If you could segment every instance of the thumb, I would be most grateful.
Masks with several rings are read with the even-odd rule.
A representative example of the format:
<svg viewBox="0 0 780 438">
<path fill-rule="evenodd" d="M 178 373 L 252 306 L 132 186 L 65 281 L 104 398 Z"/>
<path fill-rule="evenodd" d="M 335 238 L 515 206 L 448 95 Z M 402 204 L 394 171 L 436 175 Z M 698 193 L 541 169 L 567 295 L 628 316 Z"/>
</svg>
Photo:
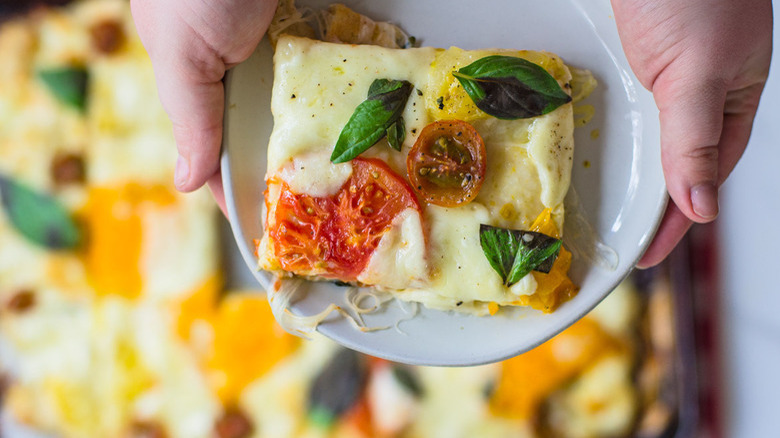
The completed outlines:
<svg viewBox="0 0 780 438">
<path fill-rule="evenodd" d="M 154 0 L 132 0 L 131 6 L 135 22 L 144 45 L 152 61 L 160 100 L 172 123 L 173 133 L 179 153 L 174 178 L 175 186 L 182 191 L 192 191 L 203 185 L 218 169 L 222 130 L 222 122 L 224 103 L 224 90 L 221 80 L 225 71 L 225 61 L 182 19 L 182 2 L 162 2 Z"/>
<path fill-rule="evenodd" d="M 662 162 L 669 194 L 681 212 L 694 222 L 709 222 L 718 215 L 718 178 L 719 148 L 723 125 L 724 109 L 727 88 L 723 81 L 715 79 L 702 79 L 701 74 L 684 73 L 679 75 L 673 70 L 666 69 L 655 81 L 652 90 L 660 113 Z"/>
</svg>

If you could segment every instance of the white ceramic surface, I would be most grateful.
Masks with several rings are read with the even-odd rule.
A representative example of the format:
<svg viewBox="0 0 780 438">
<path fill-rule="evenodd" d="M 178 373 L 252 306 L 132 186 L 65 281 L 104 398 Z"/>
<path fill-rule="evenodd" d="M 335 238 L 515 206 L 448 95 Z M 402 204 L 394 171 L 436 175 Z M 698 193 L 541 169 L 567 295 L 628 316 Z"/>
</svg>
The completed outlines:
<svg viewBox="0 0 780 438">
<path fill-rule="evenodd" d="M 572 183 L 579 196 L 584 215 L 603 242 L 615 250 L 619 257 L 616 270 L 599 267 L 575 257 L 570 276 L 582 288 L 577 296 L 549 315 L 523 308 L 510 316 L 476 317 L 424 309 L 394 329 L 365 333 L 356 330 L 344 319 L 334 318 L 322 323 L 317 330 L 348 347 L 390 360 L 423 365 L 474 365 L 508 358 L 533 347 L 559 332 L 588 312 L 628 274 L 650 241 L 667 200 L 660 161 L 658 114 L 650 94 L 638 84 L 623 55 L 608 0 L 554 0 L 541 2 L 496 0 L 477 6 L 469 0 L 437 1 L 396 0 L 392 1 L 344 1 L 358 11 L 378 19 L 396 22 L 426 46 L 446 47 L 454 45 L 467 49 L 496 47 L 547 50 L 560 54 L 568 64 L 592 70 L 600 85 L 586 101 L 596 107 L 596 116 L 586 127 L 577 129 Z M 226 81 L 226 105 L 222 171 L 231 224 L 242 255 L 259 282 L 267 288 L 270 277 L 266 272 L 257 272 L 252 240 L 262 235 L 261 207 L 263 200 L 267 140 L 273 125 L 269 104 L 273 79 L 270 46 L 264 40 L 250 59 L 232 69 Z M 302 316 L 315 313 L 331 302 L 343 303 L 344 289 L 325 283 L 307 283 L 305 292 L 291 309 Z M 388 326 L 409 316 L 399 304 L 391 303 L 381 311 L 364 318 L 369 326 Z M 312 0 L 299 2 L 318 8 L 328 1 Z M 598 138 L 591 138 L 591 131 L 598 130 Z"/>
</svg>

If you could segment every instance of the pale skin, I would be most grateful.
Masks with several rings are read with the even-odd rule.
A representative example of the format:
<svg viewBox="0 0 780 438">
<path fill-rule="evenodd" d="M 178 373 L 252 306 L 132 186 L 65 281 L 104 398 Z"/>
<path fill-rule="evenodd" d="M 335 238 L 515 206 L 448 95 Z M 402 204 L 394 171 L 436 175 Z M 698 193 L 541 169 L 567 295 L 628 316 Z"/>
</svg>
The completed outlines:
<svg viewBox="0 0 780 438">
<path fill-rule="evenodd" d="M 660 112 L 662 160 L 670 201 L 656 236 L 639 263 L 639 268 L 652 266 L 665 259 L 694 222 L 705 223 L 714 220 L 719 212 L 718 191 L 746 148 L 759 101 L 768 73 L 772 49 L 772 0 L 611 0 L 623 47 L 632 68 L 642 85 L 652 92 Z M 154 66 L 161 101 L 172 122 L 179 154 L 174 181 L 179 190 L 189 192 L 207 183 L 223 211 L 225 206 L 219 170 L 224 94 L 221 81 L 227 69 L 247 58 L 264 35 L 276 7 L 275 0 L 131 0 L 132 11 L 140 35 Z"/>
</svg>

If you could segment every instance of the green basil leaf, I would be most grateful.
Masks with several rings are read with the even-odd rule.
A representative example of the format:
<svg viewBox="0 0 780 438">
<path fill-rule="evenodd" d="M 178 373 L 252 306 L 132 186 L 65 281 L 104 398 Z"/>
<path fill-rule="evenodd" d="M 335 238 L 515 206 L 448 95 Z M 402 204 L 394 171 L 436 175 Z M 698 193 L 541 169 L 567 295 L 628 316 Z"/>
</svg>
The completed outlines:
<svg viewBox="0 0 780 438">
<path fill-rule="evenodd" d="M 480 59 L 453 73 L 477 107 L 488 114 L 500 119 L 510 120 L 533 117 L 549 113 L 562 105 L 571 101 L 571 97 L 561 88 L 556 80 L 542 67 L 524 59 L 510 56 L 493 55 Z"/>
<path fill-rule="evenodd" d="M 81 233 L 71 217 L 68 211 L 53 198 L 45 194 L 36 192 L 31 189 L 4 176 L 0 175 L 0 196 L 2 200 L 2 204 L 10 221 L 19 232 L 29 240 L 38 245 L 53 249 L 69 249 L 77 246 L 81 240 Z"/>
<path fill-rule="evenodd" d="M 549 273 L 552 268 L 553 263 L 559 253 L 562 241 L 541 233 L 527 231 L 523 231 L 520 248 L 516 255 L 513 266 L 506 280 L 507 285 L 514 284 L 533 270 Z"/>
<path fill-rule="evenodd" d="M 377 79 L 370 86 L 367 99 L 358 106 L 341 132 L 331 156 L 332 163 L 340 163 L 350 161 L 375 144 L 387 134 L 387 130 L 400 118 L 409 96 L 413 87 L 410 82 L 384 79 Z"/>
<path fill-rule="evenodd" d="M 483 251 L 491 266 L 501 277 L 506 286 L 511 286 L 533 270 L 549 273 L 562 245 L 562 241 L 545 234 L 529 231 L 506 229 L 480 224 L 480 241 Z"/>
<path fill-rule="evenodd" d="M 389 145 L 394 149 L 398 151 L 401 151 L 403 143 L 405 139 L 405 125 L 403 117 L 399 117 L 397 121 L 388 128 L 386 133 Z"/>
<path fill-rule="evenodd" d="M 64 104 L 72 106 L 80 111 L 84 111 L 86 106 L 86 95 L 88 80 L 88 72 L 82 67 L 59 67 L 39 71 L 38 75 L 54 96 Z"/>
<path fill-rule="evenodd" d="M 482 224 L 480 226 L 480 242 L 484 253 L 490 264 L 493 268 L 501 277 L 505 283 L 513 266 L 517 251 L 519 246 L 517 242 L 521 239 L 513 233 L 512 230 L 504 229 Z"/>
<path fill-rule="evenodd" d="M 377 79 L 372 82 L 367 93 L 367 99 L 375 98 L 380 95 L 392 92 L 400 89 L 409 83 L 406 81 L 402 81 L 387 79 Z"/>
</svg>

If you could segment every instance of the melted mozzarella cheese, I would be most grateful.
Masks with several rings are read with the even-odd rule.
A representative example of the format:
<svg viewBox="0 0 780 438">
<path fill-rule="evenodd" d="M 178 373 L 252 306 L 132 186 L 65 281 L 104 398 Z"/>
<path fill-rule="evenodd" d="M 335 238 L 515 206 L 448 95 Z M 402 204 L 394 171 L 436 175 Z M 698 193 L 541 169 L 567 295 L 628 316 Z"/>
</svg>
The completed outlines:
<svg viewBox="0 0 780 438">
<path fill-rule="evenodd" d="M 21 384 L 14 387 L 7 404 L 14 417 L 34 421 L 36 428 L 54 431 L 65 436 L 123 436 L 132 422 L 138 419 L 163 423 L 171 436 L 206 437 L 210 435 L 219 407 L 195 361 L 168 329 L 165 309 L 149 304 L 137 305 L 121 298 L 112 297 L 91 301 L 71 302 L 57 291 L 38 293 L 39 305 L 23 317 L 3 321 L 3 342 L 10 344 L 11 361 L 16 363 L 15 376 Z"/>
<path fill-rule="evenodd" d="M 424 383 L 425 396 L 421 401 L 416 415 L 418 420 L 413 424 L 409 435 L 413 437 L 440 438 L 491 437 L 529 437 L 534 436 L 528 425 L 492 416 L 487 404 L 487 393 L 500 372 L 500 364 L 466 368 L 446 368 L 424 367 L 419 369 L 421 378 Z"/>
<path fill-rule="evenodd" d="M 310 195 L 316 197 L 327 197 L 337 194 L 343 185 L 352 174 L 352 166 L 350 162 L 338 164 L 331 164 L 328 153 L 316 152 L 295 157 L 292 162 L 281 170 L 281 177 L 289 186 L 293 193 Z"/>
<path fill-rule="evenodd" d="M 420 215 L 416 209 L 408 208 L 394 219 L 390 229 L 384 234 L 364 271 L 358 276 L 357 280 L 365 284 L 380 285 L 385 288 L 396 289 L 402 289 L 421 284 L 427 277 L 427 264 L 425 258 L 425 237 L 423 233 Z"/>
<path fill-rule="evenodd" d="M 358 105 L 366 99 L 368 88 L 375 79 L 384 78 L 407 80 L 419 88 L 427 80 L 428 68 L 435 54 L 435 48 L 425 48 L 398 50 L 375 47 L 324 43 L 302 38 L 282 36 L 277 45 L 275 56 L 275 79 L 271 105 L 274 118 L 274 127 L 268 147 L 268 174 L 272 175 L 295 158 L 310 152 L 326 152 L 330 155 L 342 129 Z M 413 92 L 403 114 L 407 132 L 405 147 L 410 147 L 416 137 L 411 132 L 418 132 L 429 120 L 420 96 Z M 384 142 L 372 148 L 364 156 L 370 156 L 374 153 L 384 153 L 387 162 L 397 173 L 405 174 L 405 155 L 392 150 Z"/>
<path fill-rule="evenodd" d="M 484 255 L 479 238 L 479 228 L 481 223 L 489 223 L 491 219 L 488 210 L 476 201 L 458 208 L 447 208 L 436 206 L 427 206 L 426 211 L 425 222 L 430 228 L 429 238 L 432 244 L 428 247 L 430 263 L 433 267 L 429 282 L 424 286 L 414 289 L 408 289 L 398 296 L 402 299 L 423 302 L 426 306 L 439 309 L 466 308 L 482 313 L 487 312 L 487 302 L 507 303 L 514 300 L 517 296 L 533 293 L 536 285 L 532 276 L 528 276 L 509 289 L 504 287 L 501 279 L 495 272 Z"/>
</svg>

